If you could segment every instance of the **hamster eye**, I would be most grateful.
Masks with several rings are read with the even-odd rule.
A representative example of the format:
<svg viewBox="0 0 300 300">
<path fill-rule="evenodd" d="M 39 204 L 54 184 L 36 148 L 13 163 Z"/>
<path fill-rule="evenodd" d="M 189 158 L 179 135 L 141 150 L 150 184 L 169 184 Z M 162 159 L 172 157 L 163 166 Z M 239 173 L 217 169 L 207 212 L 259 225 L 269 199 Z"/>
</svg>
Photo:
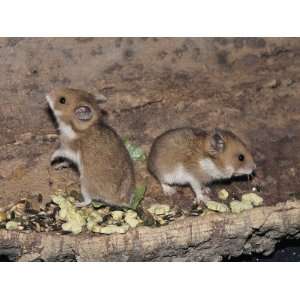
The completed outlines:
<svg viewBox="0 0 300 300">
<path fill-rule="evenodd" d="M 240 154 L 238 158 L 240 162 L 241 161 L 244 161 L 245 158 L 243 154 Z"/>
<path fill-rule="evenodd" d="M 61 97 L 59 100 L 59 101 L 61 104 L 65 104 L 66 102 L 66 101 L 65 97 Z"/>
</svg>

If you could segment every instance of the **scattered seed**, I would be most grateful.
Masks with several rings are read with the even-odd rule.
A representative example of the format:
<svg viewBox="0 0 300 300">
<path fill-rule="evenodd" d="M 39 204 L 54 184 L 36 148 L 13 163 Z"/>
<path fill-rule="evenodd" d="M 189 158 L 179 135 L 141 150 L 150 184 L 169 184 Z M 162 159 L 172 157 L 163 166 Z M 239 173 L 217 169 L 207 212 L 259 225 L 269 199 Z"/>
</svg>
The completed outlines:
<svg viewBox="0 0 300 300">
<path fill-rule="evenodd" d="M 111 211 L 112 218 L 117 221 L 119 221 L 123 218 L 124 214 L 124 212 L 122 211 L 113 211 L 112 213 Z"/>
<path fill-rule="evenodd" d="M 247 203 L 239 201 L 233 200 L 235 201 L 231 201 L 230 204 L 231 211 L 234 213 L 239 213 L 246 210 L 252 209 L 253 207 L 251 203 Z"/>
<path fill-rule="evenodd" d="M 207 208 L 211 210 L 224 213 L 225 212 L 229 212 L 229 210 L 228 206 L 222 203 L 215 201 L 209 200 L 211 201 L 207 201 L 206 204 Z"/>
<path fill-rule="evenodd" d="M 228 198 L 229 194 L 227 190 L 225 189 L 223 189 L 218 192 L 218 197 L 219 199 L 224 201 Z"/>
<path fill-rule="evenodd" d="M 263 201 L 263 198 L 254 193 L 248 193 L 243 195 L 242 196 L 241 201 L 244 203 L 249 203 L 254 206 L 258 206 L 262 205 Z"/>
<path fill-rule="evenodd" d="M 151 207 L 147 210 L 151 213 L 155 215 L 164 215 L 170 212 L 170 207 L 168 205 L 158 204 L 153 204 L 155 205 L 151 205 Z"/>
<path fill-rule="evenodd" d="M 10 221 L 6 223 L 6 229 L 9 230 L 17 230 L 19 225 L 19 223 L 14 221 Z"/>
<path fill-rule="evenodd" d="M 125 215 L 125 221 L 131 228 L 135 228 L 136 227 L 141 223 L 142 223 L 140 219 L 138 217 L 137 213 L 135 211 L 129 210 L 128 210 Z"/>
<path fill-rule="evenodd" d="M 7 216 L 5 212 L 0 212 L 0 223 L 6 221 L 7 220 Z"/>
</svg>

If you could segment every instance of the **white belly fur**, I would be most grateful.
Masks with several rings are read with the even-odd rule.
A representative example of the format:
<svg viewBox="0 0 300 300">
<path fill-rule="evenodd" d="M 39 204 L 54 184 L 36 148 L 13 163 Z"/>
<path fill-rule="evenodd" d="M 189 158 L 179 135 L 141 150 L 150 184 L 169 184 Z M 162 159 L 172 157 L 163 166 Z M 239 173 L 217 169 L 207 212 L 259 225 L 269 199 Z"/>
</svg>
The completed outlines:
<svg viewBox="0 0 300 300">
<path fill-rule="evenodd" d="M 182 165 L 178 165 L 172 172 L 165 174 L 163 178 L 165 183 L 172 185 L 173 184 L 178 185 L 182 185 L 189 184 L 194 181 L 195 181 L 195 178 L 188 172 L 186 170 Z"/>
<path fill-rule="evenodd" d="M 231 166 L 227 166 L 227 167 L 225 170 L 219 169 L 216 165 L 211 159 L 207 158 L 200 160 L 199 163 L 200 168 L 209 176 L 213 179 L 215 179 L 230 178 L 232 175 L 234 170 Z"/>
</svg>

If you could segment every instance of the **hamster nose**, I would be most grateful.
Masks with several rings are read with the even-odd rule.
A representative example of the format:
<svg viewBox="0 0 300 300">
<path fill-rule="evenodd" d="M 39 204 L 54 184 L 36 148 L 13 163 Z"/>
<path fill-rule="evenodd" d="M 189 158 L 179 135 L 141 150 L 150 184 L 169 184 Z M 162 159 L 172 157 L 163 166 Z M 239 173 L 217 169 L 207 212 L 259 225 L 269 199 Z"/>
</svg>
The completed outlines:
<svg viewBox="0 0 300 300">
<path fill-rule="evenodd" d="M 45 96 L 46 96 L 47 99 L 51 99 L 54 98 L 55 94 L 53 91 L 48 91 Z"/>
<path fill-rule="evenodd" d="M 52 98 L 50 94 L 48 92 L 45 97 L 46 97 L 47 102 L 50 103 L 52 102 Z"/>
</svg>

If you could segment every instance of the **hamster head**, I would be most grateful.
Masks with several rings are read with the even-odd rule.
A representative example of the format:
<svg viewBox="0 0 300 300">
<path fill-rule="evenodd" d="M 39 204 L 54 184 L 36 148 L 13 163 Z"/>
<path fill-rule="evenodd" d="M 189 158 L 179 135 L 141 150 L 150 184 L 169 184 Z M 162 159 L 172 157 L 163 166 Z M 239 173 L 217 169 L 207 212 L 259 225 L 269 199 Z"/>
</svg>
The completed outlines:
<svg viewBox="0 0 300 300">
<path fill-rule="evenodd" d="M 254 160 L 252 156 L 245 143 L 239 139 L 236 135 L 229 131 L 216 129 L 211 133 L 207 135 L 205 142 L 205 148 L 207 153 L 219 170 L 223 172 L 225 178 L 229 178 L 232 176 L 248 175 L 252 174 L 256 167 Z"/>
<path fill-rule="evenodd" d="M 94 96 L 91 94 L 81 90 L 66 88 L 62 88 L 60 89 L 54 90 L 47 94 L 46 97 L 48 103 L 55 116 L 60 128 L 68 128 L 68 131 L 71 132 L 82 131 L 88 128 L 100 120 L 101 116 L 101 111 L 98 106 L 97 102 Z"/>
</svg>

